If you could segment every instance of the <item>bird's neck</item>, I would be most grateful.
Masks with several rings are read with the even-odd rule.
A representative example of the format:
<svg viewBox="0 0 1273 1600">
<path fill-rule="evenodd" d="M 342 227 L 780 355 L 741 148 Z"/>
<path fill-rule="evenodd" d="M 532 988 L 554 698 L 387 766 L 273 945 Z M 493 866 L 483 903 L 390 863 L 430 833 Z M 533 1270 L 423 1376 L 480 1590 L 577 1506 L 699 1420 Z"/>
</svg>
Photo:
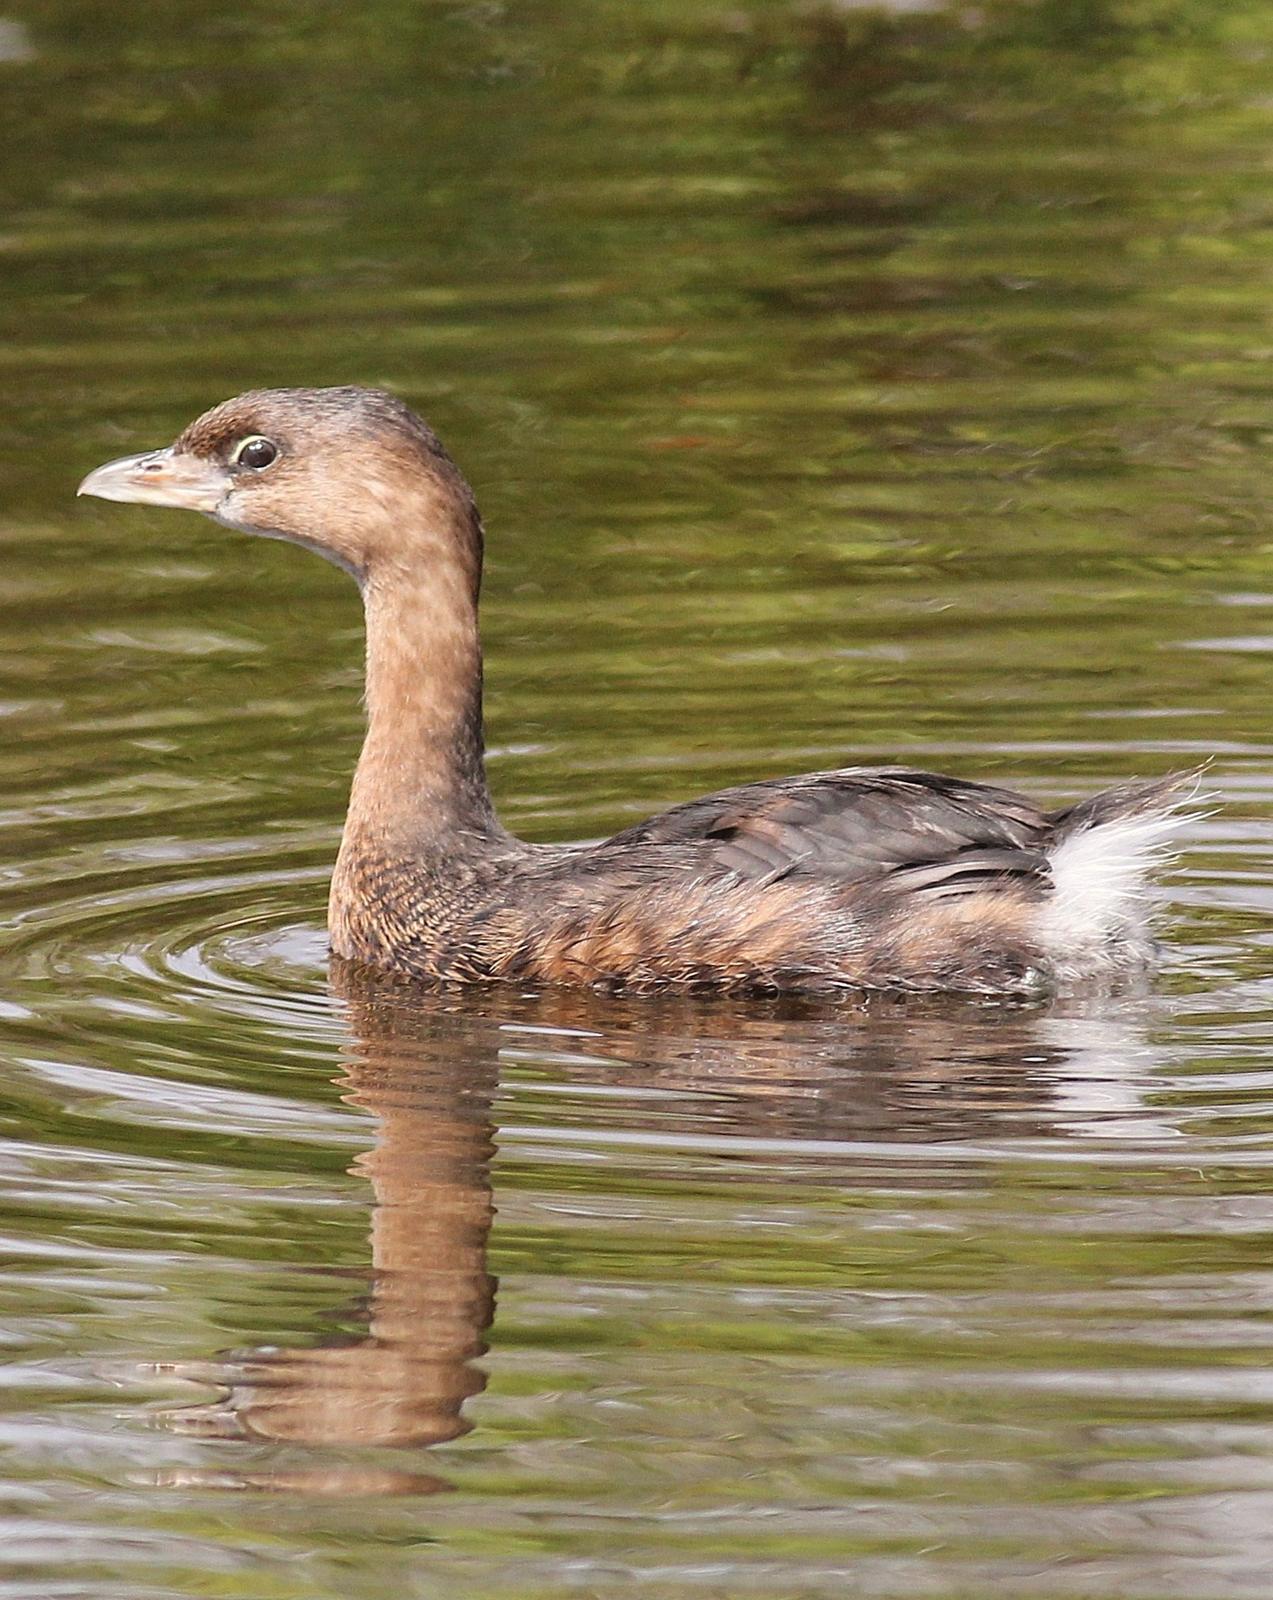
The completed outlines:
<svg viewBox="0 0 1273 1600">
<path fill-rule="evenodd" d="M 474 578 L 457 563 L 422 561 L 417 569 L 406 565 L 387 575 L 372 575 L 365 585 L 367 734 L 354 777 L 342 854 L 352 849 L 371 851 L 383 860 L 419 859 L 442 841 L 461 835 L 470 840 L 498 831 L 483 765 L 482 670 Z"/>
<path fill-rule="evenodd" d="M 399 573 L 389 582 L 370 581 L 363 591 L 366 609 L 366 740 L 353 779 L 348 826 L 389 842 L 410 844 L 453 828 L 483 832 L 495 819 L 486 777 L 481 720 L 481 645 L 478 635 L 477 604 L 465 572 L 445 568 L 424 573 Z"/>
<path fill-rule="evenodd" d="M 377 559 L 364 570 L 362 585 L 366 618 L 366 738 L 354 776 L 344 834 L 331 885 L 328 920 L 332 949 L 338 956 L 375 961 L 404 940 L 432 938 L 438 916 L 465 882 L 490 871 L 493 858 L 513 845 L 495 817 L 483 766 L 482 671 L 477 612 L 482 556 L 482 529 L 471 494 L 457 472 L 434 463 L 434 470 L 393 491 L 394 526 L 379 529 Z"/>
</svg>

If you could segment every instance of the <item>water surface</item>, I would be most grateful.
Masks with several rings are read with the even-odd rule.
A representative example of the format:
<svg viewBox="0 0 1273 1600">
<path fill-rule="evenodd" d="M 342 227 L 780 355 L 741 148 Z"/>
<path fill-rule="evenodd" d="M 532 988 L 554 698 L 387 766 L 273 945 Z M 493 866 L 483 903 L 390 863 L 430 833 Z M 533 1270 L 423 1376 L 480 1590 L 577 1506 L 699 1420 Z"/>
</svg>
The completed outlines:
<svg viewBox="0 0 1273 1600">
<path fill-rule="evenodd" d="M 1268 9 L 1253 0 L 823 9 L 767 3 L 278 6 L 260 17 L 207 6 L 36 0 L 2 25 L 1 569 L 0 1338 L 5 1342 L 0 1600 L 408 1600 L 413 1597 L 1065 1596 L 1266 1600 L 1273 1554 L 1273 981 L 1269 980 L 1270 736 Z M 327 973 L 321 909 L 359 732 L 360 615 L 346 579 L 303 554 L 178 515 L 72 501 L 77 478 L 104 457 L 164 442 L 205 405 L 255 383 L 388 383 L 427 413 L 472 476 L 490 528 L 486 624 L 492 778 L 508 824 L 539 840 L 589 838 L 718 784 L 849 761 L 915 762 L 1018 785 L 1054 803 L 1208 757 L 1225 808 L 1193 826 L 1166 888 L 1167 971 L 1155 993 L 1035 1010 L 654 1003 L 515 993 L 421 998 Z"/>
</svg>

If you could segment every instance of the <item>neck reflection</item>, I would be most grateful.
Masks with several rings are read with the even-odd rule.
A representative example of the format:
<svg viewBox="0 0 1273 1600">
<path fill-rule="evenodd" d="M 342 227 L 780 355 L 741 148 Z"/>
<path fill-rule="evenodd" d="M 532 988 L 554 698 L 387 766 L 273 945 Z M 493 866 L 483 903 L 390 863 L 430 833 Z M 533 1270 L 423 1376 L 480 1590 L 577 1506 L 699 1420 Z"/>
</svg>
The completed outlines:
<svg viewBox="0 0 1273 1600">
<path fill-rule="evenodd" d="M 345 1066 L 342 1099 L 375 1117 L 376 1141 L 349 1169 L 372 1186 L 371 1271 L 364 1338 L 301 1348 L 259 1348 L 201 1368 L 182 1366 L 180 1376 L 215 1383 L 225 1391 L 214 1402 L 168 1412 L 163 1420 L 175 1431 L 205 1437 L 360 1450 L 429 1446 L 455 1439 L 469 1430 L 463 1403 L 485 1387 L 485 1375 L 475 1363 L 487 1350 L 485 1335 L 494 1314 L 496 1282 L 486 1269 L 487 1242 L 494 1211 L 490 1173 L 494 1145 L 491 1107 L 498 1075 L 497 1023 L 489 1024 L 489 1048 L 480 1048 L 473 1020 L 413 1006 L 400 990 L 333 972 L 333 985 L 347 1002 L 354 1041 Z M 347 1459 L 214 1479 L 224 1486 L 295 1488 L 334 1493 L 418 1493 L 448 1487 L 441 1479 L 405 1468 L 383 1466 Z M 182 1483 L 215 1481 L 206 1474 L 181 1474 Z"/>
</svg>

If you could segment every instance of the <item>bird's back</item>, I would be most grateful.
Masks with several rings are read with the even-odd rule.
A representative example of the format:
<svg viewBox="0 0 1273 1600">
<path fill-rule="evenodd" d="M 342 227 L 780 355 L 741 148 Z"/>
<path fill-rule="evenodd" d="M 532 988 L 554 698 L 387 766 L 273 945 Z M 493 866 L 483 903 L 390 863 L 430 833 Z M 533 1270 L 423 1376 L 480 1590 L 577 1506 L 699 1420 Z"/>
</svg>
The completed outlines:
<svg viewBox="0 0 1273 1600">
<path fill-rule="evenodd" d="M 521 846 L 451 862 L 448 872 L 393 873 L 388 863 L 363 875 L 358 897 L 377 914 L 341 953 L 435 980 L 582 984 L 633 991 L 673 988 L 722 992 L 935 991 L 1027 996 L 1094 979 L 1112 980 L 1144 966 L 1154 948 L 1145 927 L 1144 882 L 1190 779 L 1179 777 L 1112 790 L 1065 812 L 1049 812 L 1011 791 L 920 772 L 845 769 L 727 789 L 664 812 L 598 845 L 576 849 Z"/>
</svg>

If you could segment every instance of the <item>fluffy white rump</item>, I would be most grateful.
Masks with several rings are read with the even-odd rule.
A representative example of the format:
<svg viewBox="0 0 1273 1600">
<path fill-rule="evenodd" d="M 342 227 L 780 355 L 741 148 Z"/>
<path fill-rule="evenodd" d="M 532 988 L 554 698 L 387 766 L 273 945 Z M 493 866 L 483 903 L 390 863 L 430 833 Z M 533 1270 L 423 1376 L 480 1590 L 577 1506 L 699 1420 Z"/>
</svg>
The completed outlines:
<svg viewBox="0 0 1273 1600">
<path fill-rule="evenodd" d="M 1167 809 L 1101 822 L 1068 835 L 1048 855 L 1056 890 L 1042 908 L 1040 932 L 1060 982 L 1077 982 L 1136 969 L 1152 963 L 1156 947 L 1148 925 L 1154 905 L 1153 876 L 1173 858 L 1172 841 L 1184 824 L 1199 815 L 1182 816 L 1180 807 L 1193 797 L 1185 795 Z"/>
</svg>

